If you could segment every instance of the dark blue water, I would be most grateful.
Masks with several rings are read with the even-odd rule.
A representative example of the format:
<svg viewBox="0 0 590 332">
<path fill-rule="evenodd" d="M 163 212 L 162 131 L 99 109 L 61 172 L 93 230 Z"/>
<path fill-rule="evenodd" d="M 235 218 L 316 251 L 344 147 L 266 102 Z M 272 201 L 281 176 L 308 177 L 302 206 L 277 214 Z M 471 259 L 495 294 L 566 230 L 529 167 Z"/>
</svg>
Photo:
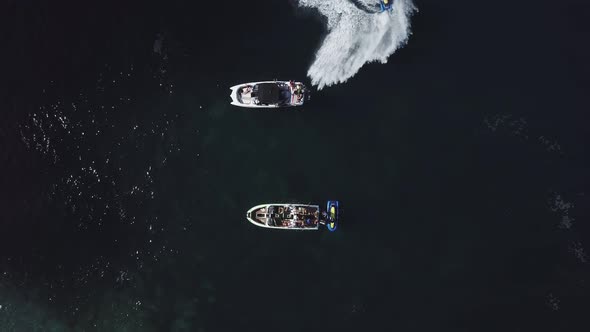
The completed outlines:
<svg viewBox="0 0 590 332">
<path fill-rule="evenodd" d="M 314 92 L 310 103 L 297 111 L 253 111 L 229 106 L 229 86 L 242 82 L 277 78 L 302 80 L 326 32 L 321 18 L 286 1 L 236 2 L 212 6 L 175 1 L 164 4 L 93 4 L 36 2 L 27 4 L 8 3 L 7 81 L 0 130 L 2 149 L 0 259 L 0 328 L 9 331 L 170 331 L 303 330 L 498 331 L 584 331 L 583 318 L 588 306 L 587 221 L 589 214 L 585 116 L 588 83 L 587 48 L 581 41 L 587 30 L 588 7 L 571 0 L 558 8 L 548 2 L 487 6 L 480 4 L 419 2 L 408 45 L 390 57 L 388 64 L 368 64 L 347 83 Z M 338 232 L 285 232 L 256 229 L 243 218 L 246 210 L 257 204 L 282 201 L 324 204 L 327 199 L 341 200 L 344 219 Z"/>
</svg>

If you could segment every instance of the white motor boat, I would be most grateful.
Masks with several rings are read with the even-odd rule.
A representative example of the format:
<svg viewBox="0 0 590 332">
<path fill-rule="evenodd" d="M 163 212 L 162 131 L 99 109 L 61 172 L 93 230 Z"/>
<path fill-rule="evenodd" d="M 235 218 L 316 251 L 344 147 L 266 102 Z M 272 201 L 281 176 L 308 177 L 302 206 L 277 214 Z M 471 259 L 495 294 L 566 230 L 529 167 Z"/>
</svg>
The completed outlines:
<svg viewBox="0 0 590 332">
<path fill-rule="evenodd" d="M 230 96 L 232 100 L 231 104 L 239 107 L 258 108 L 274 108 L 300 106 L 310 98 L 310 93 L 302 82 L 286 81 L 263 81 L 261 82 L 254 82 L 235 85 L 230 88 L 231 92 Z"/>
<path fill-rule="evenodd" d="M 340 218 L 339 201 L 328 201 L 325 211 L 321 211 L 319 205 L 284 203 L 264 204 L 255 206 L 246 212 L 246 219 L 251 223 L 260 227 L 275 229 L 300 230 L 318 230 L 320 225 L 325 225 L 331 231 L 335 231 Z"/>
</svg>

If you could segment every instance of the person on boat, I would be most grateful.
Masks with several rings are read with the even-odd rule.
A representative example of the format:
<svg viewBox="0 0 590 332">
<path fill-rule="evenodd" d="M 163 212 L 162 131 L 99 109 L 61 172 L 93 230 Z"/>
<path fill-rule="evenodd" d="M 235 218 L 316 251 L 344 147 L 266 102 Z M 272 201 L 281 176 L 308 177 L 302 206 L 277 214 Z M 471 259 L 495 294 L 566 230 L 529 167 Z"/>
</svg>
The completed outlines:
<svg viewBox="0 0 590 332">
<path fill-rule="evenodd" d="M 240 88 L 239 93 L 239 94 L 243 99 L 245 98 L 247 99 L 251 97 L 251 93 L 252 89 L 251 86 L 247 85 L 242 88 Z"/>
<path fill-rule="evenodd" d="M 317 226 L 318 220 L 310 216 L 305 219 L 305 223 L 303 227 L 313 227 Z"/>
<path fill-rule="evenodd" d="M 302 101 L 303 97 L 303 88 L 302 84 L 292 84 L 291 87 L 293 97 L 292 98 L 292 102 L 296 102 L 298 103 Z"/>
<path fill-rule="evenodd" d="M 295 89 L 294 93 L 297 97 L 297 101 L 300 102 L 303 96 L 303 90 L 301 85 L 297 85 Z"/>
</svg>

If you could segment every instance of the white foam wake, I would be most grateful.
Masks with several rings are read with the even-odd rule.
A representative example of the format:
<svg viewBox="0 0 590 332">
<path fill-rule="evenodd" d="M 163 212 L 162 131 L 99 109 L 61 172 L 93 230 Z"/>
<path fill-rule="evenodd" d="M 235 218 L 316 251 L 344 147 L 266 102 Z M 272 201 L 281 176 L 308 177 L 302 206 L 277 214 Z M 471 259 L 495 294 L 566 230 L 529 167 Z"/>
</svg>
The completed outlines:
<svg viewBox="0 0 590 332">
<path fill-rule="evenodd" d="M 364 64 L 375 61 L 386 63 L 389 56 L 406 43 L 410 33 L 410 17 L 415 8 L 411 0 L 395 0 L 393 13 L 370 13 L 362 9 L 358 4 L 364 5 L 368 8 L 376 8 L 378 0 L 356 0 L 357 5 L 345 0 L 298 0 L 300 7 L 316 8 L 327 20 L 328 33 L 316 54 L 316 58 L 308 70 L 308 75 L 319 90 L 326 86 L 345 82 L 357 73 Z"/>
</svg>

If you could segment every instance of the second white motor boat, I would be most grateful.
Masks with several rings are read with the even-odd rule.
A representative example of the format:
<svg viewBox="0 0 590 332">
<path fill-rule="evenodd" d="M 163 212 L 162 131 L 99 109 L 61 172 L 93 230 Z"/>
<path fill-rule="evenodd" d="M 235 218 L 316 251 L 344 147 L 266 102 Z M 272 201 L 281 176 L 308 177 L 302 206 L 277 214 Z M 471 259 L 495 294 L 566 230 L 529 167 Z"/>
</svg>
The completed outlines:
<svg viewBox="0 0 590 332">
<path fill-rule="evenodd" d="M 255 206 L 246 212 L 246 219 L 251 223 L 259 227 L 275 229 L 296 230 L 318 230 L 320 225 L 325 225 L 328 230 L 332 232 L 336 230 L 340 219 L 340 206 L 339 201 L 332 200 L 327 202 L 326 209 L 322 212 L 319 205 L 311 204 L 285 203 L 264 204 Z"/>
</svg>

